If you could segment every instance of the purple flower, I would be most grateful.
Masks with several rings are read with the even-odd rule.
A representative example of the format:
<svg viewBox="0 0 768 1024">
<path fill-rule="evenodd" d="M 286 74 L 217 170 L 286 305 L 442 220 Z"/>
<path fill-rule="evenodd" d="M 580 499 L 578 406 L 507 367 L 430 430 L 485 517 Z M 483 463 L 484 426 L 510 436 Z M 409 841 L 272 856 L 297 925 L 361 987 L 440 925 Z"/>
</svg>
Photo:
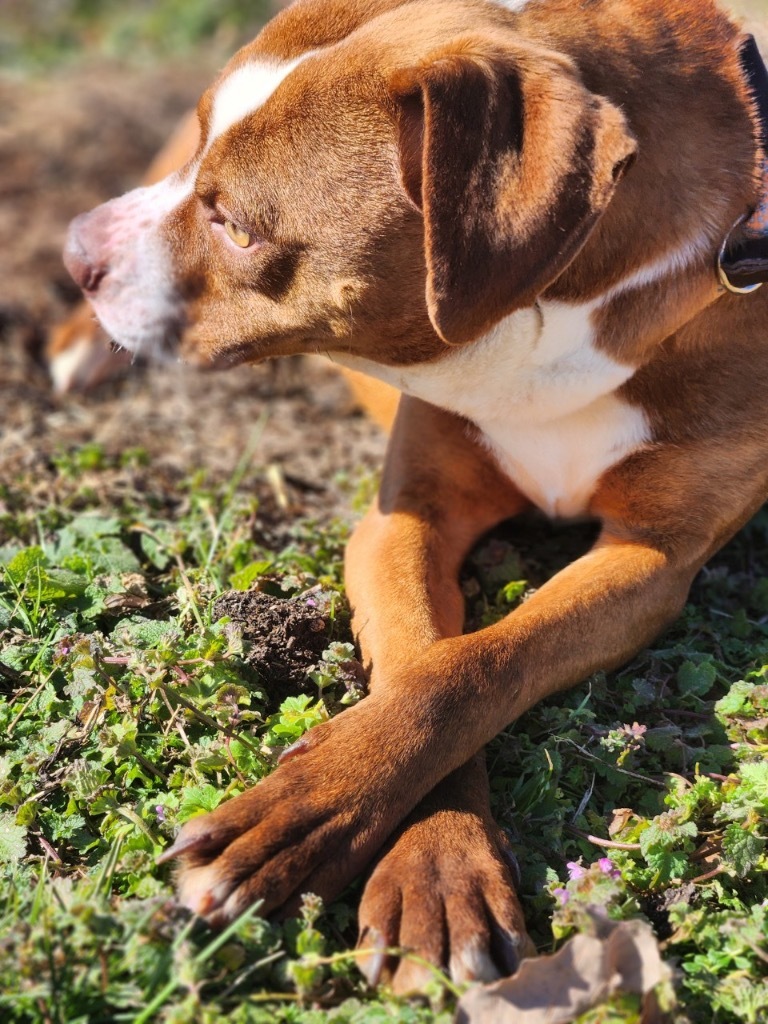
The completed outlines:
<svg viewBox="0 0 768 1024">
<path fill-rule="evenodd" d="M 606 857 L 598 859 L 597 864 L 600 870 L 600 871 L 614 879 L 620 878 L 620 872 L 613 864 L 610 858 Z"/>
<path fill-rule="evenodd" d="M 570 880 L 575 880 L 584 877 L 585 873 L 584 869 L 578 862 L 568 862 L 566 866 L 568 870 Z"/>
<path fill-rule="evenodd" d="M 565 905 L 568 901 L 570 899 L 570 895 L 566 889 L 562 888 L 557 888 L 553 890 L 553 894 L 559 901 L 561 905 Z"/>
<path fill-rule="evenodd" d="M 159 822 L 165 822 L 165 809 L 163 805 L 156 805 L 155 810 L 156 815 Z"/>
<path fill-rule="evenodd" d="M 312 608 L 318 607 L 317 606 L 317 602 L 312 598 L 307 598 L 306 601 L 306 606 Z"/>
</svg>

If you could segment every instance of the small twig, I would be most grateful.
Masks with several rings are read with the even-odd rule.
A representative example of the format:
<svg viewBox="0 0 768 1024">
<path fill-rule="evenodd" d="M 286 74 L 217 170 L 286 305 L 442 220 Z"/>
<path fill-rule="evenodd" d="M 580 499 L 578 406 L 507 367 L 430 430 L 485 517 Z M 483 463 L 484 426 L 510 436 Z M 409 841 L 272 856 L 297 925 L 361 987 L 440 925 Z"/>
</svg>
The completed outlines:
<svg viewBox="0 0 768 1024">
<path fill-rule="evenodd" d="M 281 959 L 285 958 L 286 954 L 284 951 L 280 950 L 263 958 L 263 959 L 247 966 L 236 978 L 230 986 L 221 993 L 221 1001 L 226 1000 L 257 971 L 263 969 L 264 966 Z"/>
<path fill-rule="evenodd" d="M 38 840 L 49 858 L 56 864 L 62 864 L 63 862 L 61 857 L 52 845 L 42 835 L 38 835 Z"/>
<path fill-rule="evenodd" d="M 236 775 L 239 780 L 244 786 L 248 787 L 248 782 L 239 769 L 231 750 L 230 745 L 232 741 L 229 736 L 223 741 L 227 756 Z"/>
<path fill-rule="evenodd" d="M 290 506 L 290 501 L 285 486 L 285 480 L 280 466 L 275 463 L 270 463 L 267 467 L 265 475 L 268 483 L 272 491 L 279 509 L 285 512 Z"/>
<path fill-rule="evenodd" d="M 711 714 L 675 708 L 669 708 L 664 710 L 664 716 L 671 718 L 679 718 L 679 717 L 692 719 L 698 721 L 708 720 L 711 718 Z"/>
<path fill-rule="evenodd" d="M 32 702 L 40 693 L 48 681 L 51 676 L 45 676 L 42 680 L 37 688 L 35 689 L 9 724 L 7 730 L 7 735 L 11 736 L 15 727 L 18 723 Z"/>
<path fill-rule="evenodd" d="M 610 840 L 603 839 L 587 833 L 579 829 L 572 825 L 567 825 L 567 829 L 580 837 L 599 847 L 610 849 L 615 849 L 629 851 L 638 851 L 642 848 L 639 843 L 626 843 Z"/>
<path fill-rule="evenodd" d="M 695 851 L 690 855 L 689 859 L 693 862 L 703 861 L 714 855 L 720 855 L 722 851 L 721 843 L 718 839 L 713 842 L 711 838 L 706 841 Z"/>
<path fill-rule="evenodd" d="M 596 774 L 593 772 L 592 778 L 588 788 L 583 795 L 578 807 L 574 814 L 572 816 L 572 821 L 578 820 L 588 804 L 594 792 L 596 778 Z"/>
<path fill-rule="evenodd" d="M 177 730 L 187 748 L 191 751 L 192 747 L 180 719 L 179 707 L 173 708 L 170 703 L 164 689 L 160 688 L 159 692 L 162 699 L 169 711 L 171 716 L 168 725 L 168 733 L 173 727 Z"/>
<path fill-rule="evenodd" d="M 258 993 L 249 993 L 246 998 L 249 1002 L 254 1003 L 285 1002 L 290 1002 L 297 1003 L 302 1001 L 305 997 L 299 993 L 281 992 L 270 992 L 266 991 Z"/>
<path fill-rule="evenodd" d="M 568 737 L 562 737 L 563 740 L 573 746 L 585 757 L 591 760 L 596 761 L 611 770 L 639 780 L 656 787 L 660 789 L 666 789 L 664 783 L 652 778 L 608 763 L 601 758 L 595 755 Z"/>
<path fill-rule="evenodd" d="M 17 807 L 17 812 L 28 805 L 33 804 L 43 799 L 49 793 L 57 789 L 59 785 L 58 781 L 44 784 L 40 789 L 23 800 Z"/>
<path fill-rule="evenodd" d="M 695 884 L 706 881 L 726 872 L 726 868 L 719 864 L 717 867 L 708 872 L 696 877 L 690 881 Z"/>
<path fill-rule="evenodd" d="M 768 963 L 768 954 L 759 947 L 752 943 L 747 943 L 747 944 L 754 954 L 765 963 Z"/>
<path fill-rule="evenodd" d="M 132 752 L 134 757 L 152 774 L 162 782 L 167 785 L 168 779 L 166 775 L 150 761 L 136 748 Z"/>
</svg>

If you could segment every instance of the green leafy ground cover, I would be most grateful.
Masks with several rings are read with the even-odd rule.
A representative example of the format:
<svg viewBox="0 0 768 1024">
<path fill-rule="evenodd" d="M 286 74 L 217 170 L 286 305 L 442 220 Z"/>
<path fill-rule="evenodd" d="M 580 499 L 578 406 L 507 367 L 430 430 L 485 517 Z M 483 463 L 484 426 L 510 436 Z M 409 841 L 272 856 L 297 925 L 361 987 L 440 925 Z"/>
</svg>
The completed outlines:
<svg viewBox="0 0 768 1024">
<path fill-rule="evenodd" d="M 411 1005 L 365 994 L 351 958 L 357 888 L 329 909 L 308 897 L 301 920 L 276 927 L 251 914 L 220 936 L 173 905 L 170 872 L 153 864 L 179 825 L 272 771 L 279 748 L 359 696 L 341 669 L 351 656 L 341 580 L 344 524 L 287 523 L 280 547 L 264 546 L 257 495 L 265 489 L 257 471 L 241 468 L 230 482 L 210 488 L 199 474 L 181 486 L 175 509 L 130 483 L 144 472 L 142 451 L 111 459 L 93 445 L 59 455 L 51 469 L 57 504 L 28 503 L 32 481 L 21 477 L 0 486 L 0 752 L 0 1018 L 10 1021 L 302 1021 L 449 1020 L 452 989 L 436 975 L 433 1006 Z M 520 861 L 522 893 L 532 934 L 542 952 L 587 923 L 587 907 L 597 906 L 617 918 L 643 914 L 652 922 L 676 971 L 677 1021 L 759 1022 L 768 1019 L 768 758 L 768 514 L 764 510 L 704 572 L 684 616 L 655 646 L 613 677 L 596 676 L 572 693 L 537 708 L 495 740 L 488 752 L 495 810 Z M 269 678 L 249 662 L 240 627 L 213 618 L 213 601 L 224 589 L 260 583 L 267 592 L 302 595 L 323 608 L 330 625 L 327 652 L 308 673 L 307 693 L 274 701 Z M 574 554 L 583 537 L 534 525 L 500 531 L 478 548 L 463 578 L 470 619 L 475 626 L 496 619 Z M 587 1019 L 637 1021 L 638 1007 L 626 1001 Z"/>
</svg>

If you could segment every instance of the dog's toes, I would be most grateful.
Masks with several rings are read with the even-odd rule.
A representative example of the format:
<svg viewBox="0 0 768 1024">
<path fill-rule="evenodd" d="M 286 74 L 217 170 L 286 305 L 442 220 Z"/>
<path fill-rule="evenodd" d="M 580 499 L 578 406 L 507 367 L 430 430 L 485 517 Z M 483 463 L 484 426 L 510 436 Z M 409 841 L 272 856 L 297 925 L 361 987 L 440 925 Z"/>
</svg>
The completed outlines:
<svg viewBox="0 0 768 1024">
<path fill-rule="evenodd" d="M 488 914 L 482 886 L 495 885 L 495 879 L 479 878 L 475 875 L 461 880 L 461 884 L 446 891 L 446 917 L 449 933 L 449 972 L 453 980 L 458 983 L 477 981 L 489 982 L 498 978 L 502 973 L 501 966 L 494 961 L 491 939 L 491 920 Z"/>
<path fill-rule="evenodd" d="M 370 829 L 371 812 L 360 788 L 330 787 L 326 780 L 340 776 L 347 749 L 340 742 L 338 760 L 328 746 L 315 744 L 309 753 L 288 760 L 255 787 L 221 804 L 214 811 L 185 823 L 174 844 L 159 857 L 161 862 L 177 860 L 176 883 L 181 903 L 213 924 L 226 924 L 255 902 L 260 904 L 260 914 L 284 917 L 299 910 L 302 893 L 314 892 L 328 902 L 364 867 L 376 838 Z"/>
<path fill-rule="evenodd" d="M 221 899 L 217 900 L 215 893 L 215 887 L 210 867 L 205 866 L 195 868 L 189 866 L 180 872 L 177 879 L 177 896 L 179 903 L 194 913 L 206 918 L 213 924 L 213 915 L 221 903 Z"/>
<path fill-rule="evenodd" d="M 391 986 L 396 994 L 403 996 L 423 991 L 429 982 L 435 978 L 438 971 L 445 969 L 448 957 L 448 927 L 445 904 L 441 888 L 431 884 L 432 879 L 414 877 L 405 881 L 402 897 L 402 911 L 398 944 L 406 951 L 392 977 Z"/>
<path fill-rule="evenodd" d="M 224 846 L 220 845 L 218 838 L 207 833 L 179 840 L 181 866 L 176 878 L 179 901 L 194 912 L 207 918 L 211 924 L 224 925 L 237 917 L 250 904 L 259 901 L 265 915 L 284 905 L 301 885 L 314 864 L 321 857 L 322 833 L 299 838 L 287 830 L 282 821 L 268 820 L 248 829 Z M 204 851 L 213 844 L 219 849 L 207 860 Z"/>
<path fill-rule="evenodd" d="M 496 980 L 502 975 L 495 962 L 488 944 L 486 935 L 479 935 L 465 941 L 453 950 L 450 960 L 450 973 L 453 980 L 459 984 L 478 981 L 487 983 Z"/>
<path fill-rule="evenodd" d="M 370 948 L 371 936 L 380 937 L 382 950 L 390 946 L 402 952 L 399 958 L 376 950 L 359 964 L 370 985 L 389 982 L 396 995 L 409 995 L 422 991 L 440 972 L 447 973 L 456 983 L 489 982 L 515 972 L 523 958 L 534 954 L 508 867 L 493 834 L 480 819 L 468 816 L 461 822 L 460 833 L 441 843 L 437 815 L 407 827 L 378 863 L 367 884 L 360 909 L 361 948 Z M 450 824 L 456 829 L 455 817 Z"/>
<path fill-rule="evenodd" d="M 374 987 L 390 980 L 397 965 L 397 960 L 392 954 L 387 952 L 398 945 L 402 910 L 402 897 L 399 885 L 383 875 L 376 886 L 366 885 L 358 914 L 359 930 L 357 964 L 370 986 Z"/>
<path fill-rule="evenodd" d="M 85 390 L 120 374 L 132 360 L 129 353 L 114 350 L 107 336 L 96 320 L 93 311 L 87 303 L 83 303 L 73 311 L 68 319 L 52 328 L 45 351 L 49 371 L 55 390 L 60 393 Z"/>
</svg>

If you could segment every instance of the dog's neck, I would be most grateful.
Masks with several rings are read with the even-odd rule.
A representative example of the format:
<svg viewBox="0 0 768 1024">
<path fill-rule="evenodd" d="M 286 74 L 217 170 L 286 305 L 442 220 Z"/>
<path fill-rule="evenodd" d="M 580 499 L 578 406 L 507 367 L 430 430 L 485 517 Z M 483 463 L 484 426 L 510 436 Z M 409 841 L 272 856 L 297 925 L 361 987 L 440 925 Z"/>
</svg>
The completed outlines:
<svg viewBox="0 0 768 1024">
<path fill-rule="evenodd" d="M 621 57 L 590 56 L 585 73 L 591 87 L 619 101 L 622 93 L 640 94 L 652 111 L 629 109 L 630 123 L 638 137 L 640 157 L 584 250 L 536 306 L 513 313 L 482 339 L 425 363 L 394 368 L 342 356 L 341 361 L 387 381 L 408 394 L 457 413 L 472 423 L 503 469 L 537 505 L 552 516 L 574 516 L 586 512 L 597 481 L 605 470 L 654 438 L 644 408 L 626 400 L 624 387 L 639 366 L 652 360 L 661 345 L 725 293 L 716 273 L 717 254 L 732 225 L 759 203 L 754 169 L 761 163 L 761 124 L 740 52 L 737 32 L 725 18 L 717 22 L 722 67 L 715 69 L 696 66 L 665 68 L 649 43 L 647 61 L 636 54 L 637 67 L 620 69 Z M 704 104 L 694 95 L 698 74 L 718 79 Z M 663 138 L 665 110 L 678 122 L 670 139 L 682 138 L 680 146 Z M 625 76 L 641 72 L 648 90 L 627 90 Z M 720 339 L 707 337 L 705 328 L 700 343 L 717 344 Z M 728 152 L 728 167 L 723 167 L 722 152 Z M 533 4 L 531 12 L 547 7 Z"/>
</svg>

